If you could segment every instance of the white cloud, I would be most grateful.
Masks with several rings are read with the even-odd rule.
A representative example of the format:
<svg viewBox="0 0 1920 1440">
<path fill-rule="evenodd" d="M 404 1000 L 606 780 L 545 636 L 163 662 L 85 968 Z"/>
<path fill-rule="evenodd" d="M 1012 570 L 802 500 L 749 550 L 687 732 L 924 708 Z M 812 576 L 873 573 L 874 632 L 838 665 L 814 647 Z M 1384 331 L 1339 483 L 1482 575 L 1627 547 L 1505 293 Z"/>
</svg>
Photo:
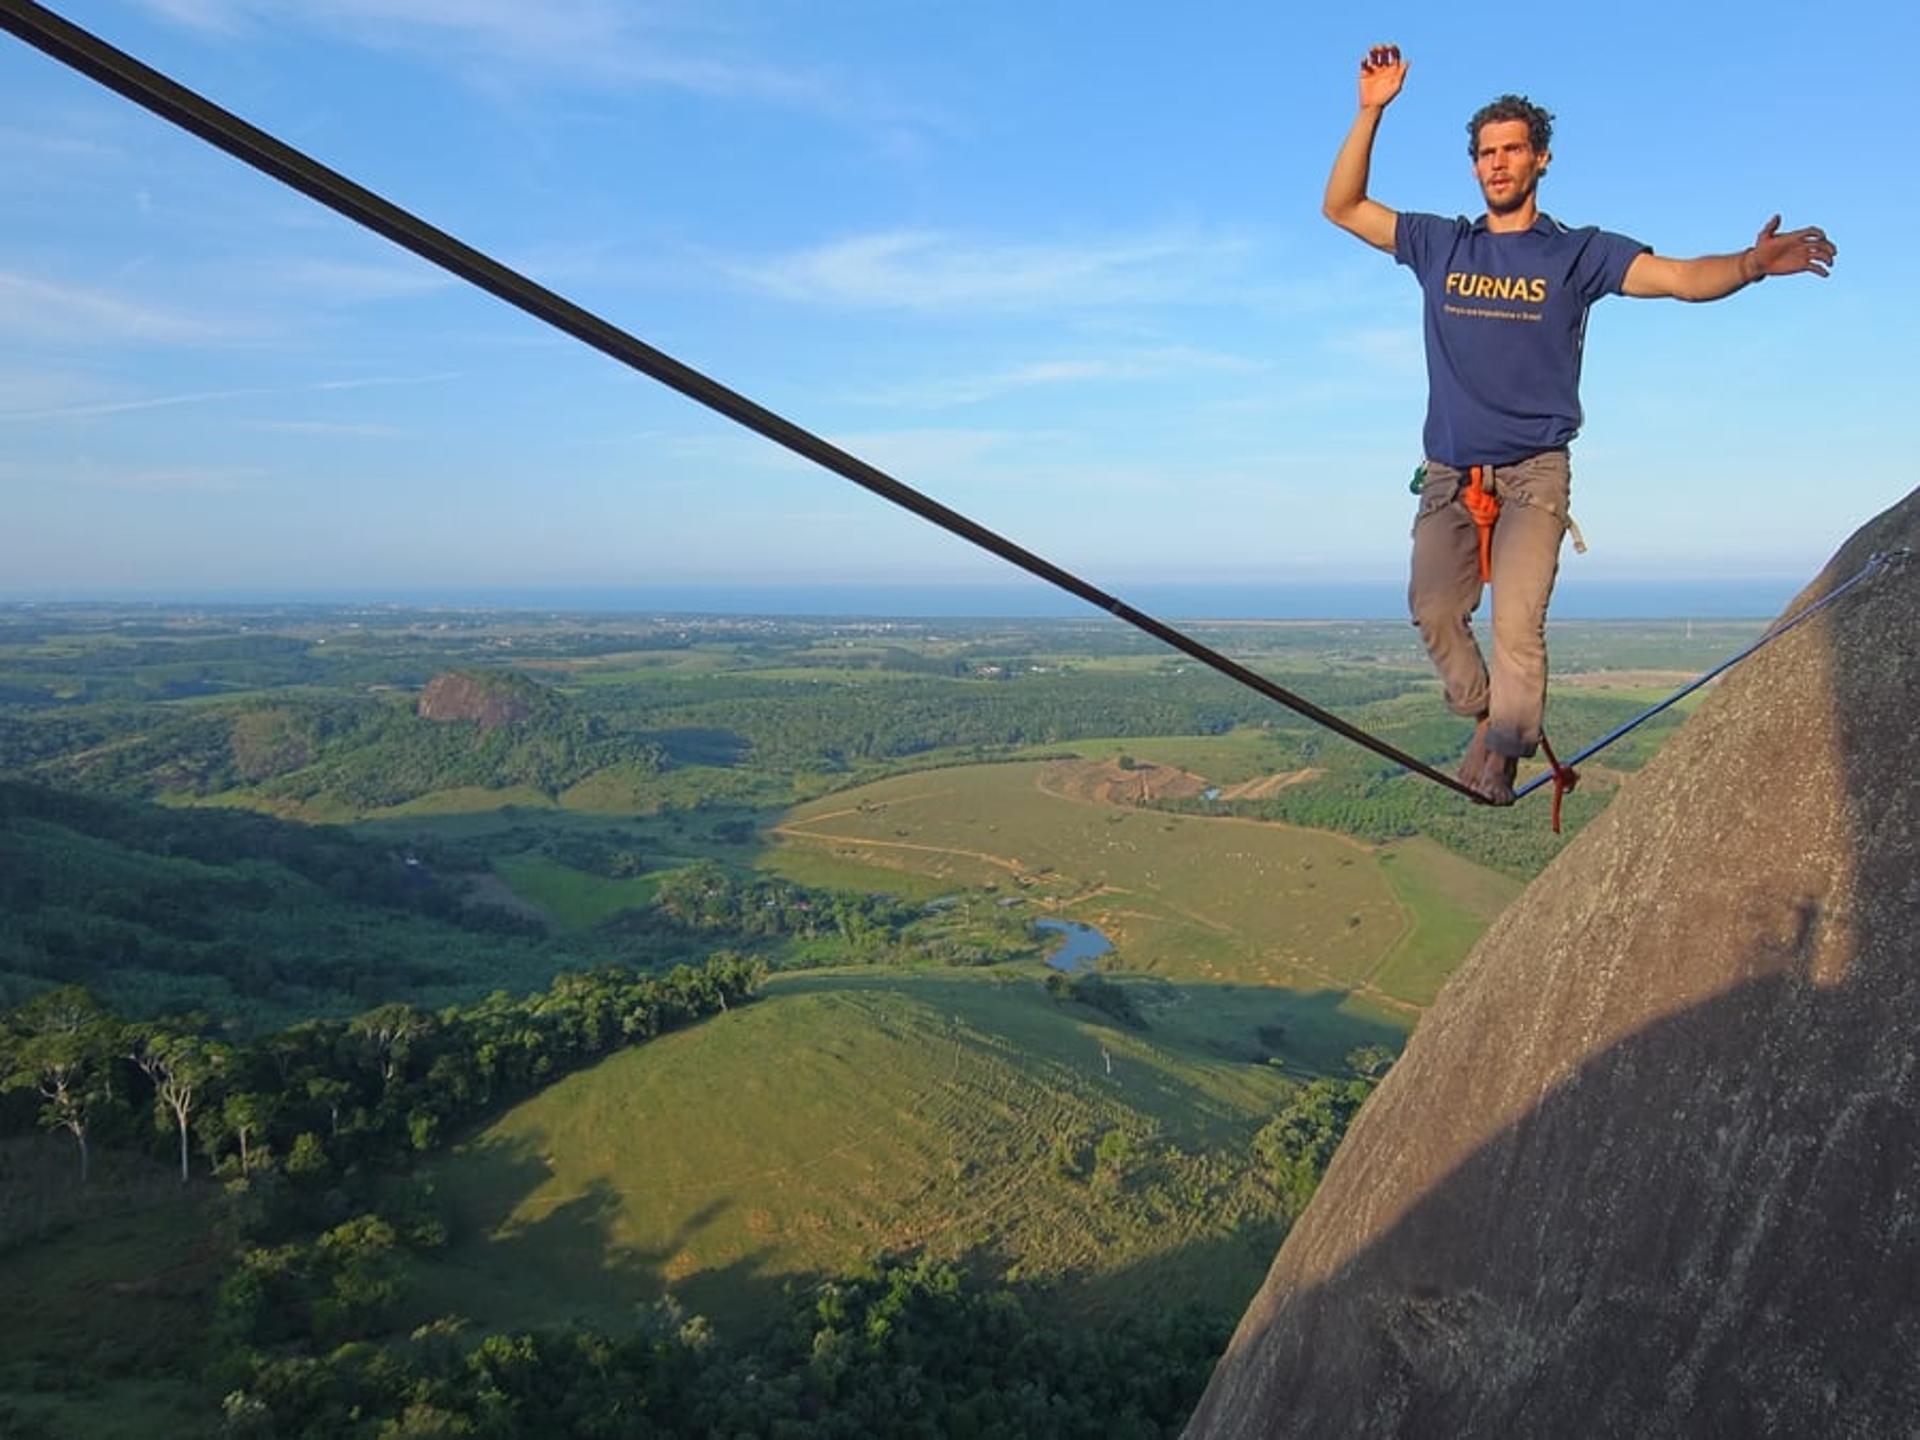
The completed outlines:
<svg viewBox="0 0 1920 1440">
<path fill-rule="evenodd" d="M 167 19 L 190 28 L 229 34 L 236 29 L 247 6 L 228 0 L 142 0 L 146 7 Z"/>
<path fill-rule="evenodd" d="M 893 231 L 855 237 L 764 261 L 719 261 L 719 268 L 741 283 L 789 299 L 854 306 L 929 310 L 1049 308 L 1172 301 L 1221 293 L 1220 276 L 1248 247 L 1238 240 L 1175 233 L 1072 244 L 998 243 L 972 241 L 936 232 Z"/>
<path fill-rule="evenodd" d="M 969 405 L 1023 390 L 1067 385 L 1134 382 L 1200 373 L 1259 373 L 1266 365 L 1240 357 L 1177 346 L 1121 350 L 1101 357 L 1036 361 L 978 375 L 953 377 L 884 389 L 864 398 L 874 403 L 905 406 Z"/>
<path fill-rule="evenodd" d="M 80 373 L 43 368 L 0 371 L 0 415 L 56 412 L 75 405 L 97 402 L 101 395 L 101 384 L 93 377 Z"/>
<path fill-rule="evenodd" d="M 265 262 L 253 268 L 269 292 L 296 295 L 304 302 L 354 304 L 409 297 L 442 291 L 459 283 L 453 275 L 425 262 L 398 261 L 391 263 L 321 259 L 286 259 Z"/>
<path fill-rule="evenodd" d="M 910 483 L 913 477 L 976 475 L 978 465 L 992 455 L 1022 442 L 1022 437 L 1011 432 L 954 428 L 932 428 L 908 430 L 848 433 L 831 437 L 833 444 Z"/>
<path fill-rule="evenodd" d="M 283 0 L 141 0 L 150 9 L 179 24 L 216 33 L 234 33 L 258 26 L 301 26 L 370 48 L 418 54 L 462 68 L 483 67 L 490 73 L 536 74 L 573 83 L 620 86 L 648 85 L 718 98 L 750 99 L 836 113 L 848 109 L 841 87 L 818 75 L 736 52 L 690 9 L 624 0 Z"/>
<path fill-rule="evenodd" d="M 0 272 L 0 337 L 88 345 L 137 343 L 176 344 L 235 338 L 238 332 L 233 326 L 201 315 L 159 307 L 105 290 L 61 285 L 15 273 Z"/>
<path fill-rule="evenodd" d="M 66 419 L 80 419 L 233 400 L 442 383 L 460 378 L 457 371 L 432 375 L 329 380 L 293 385 L 223 389 L 106 399 L 74 399 L 82 382 L 70 377 L 58 390 L 38 391 L 0 379 L 0 423 Z M 56 402 L 35 408 L 10 408 L 5 401 L 57 397 Z"/>
<path fill-rule="evenodd" d="M 135 494 L 190 494 L 231 495 L 254 489 L 272 473 L 260 467 L 220 466 L 131 466 L 113 465 L 91 460 L 79 460 L 39 473 L 41 481 L 57 485 Z"/>
<path fill-rule="evenodd" d="M 1034 437 L 1019 432 L 955 427 L 854 432 L 823 435 L 829 443 L 909 484 L 918 484 L 914 477 L 932 474 L 973 474 L 976 465 L 994 452 L 1022 447 Z M 642 437 L 649 451 L 672 460 L 715 467 L 741 467 L 825 474 L 821 467 L 770 440 L 740 431 L 702 435 L 686 434 L 671 436 L 655 432 Z"/>
<path fill-rule="evenodd" d="M 32 159 L 52 162 L 64 166 L 82 162 L 107 162 L 121 160 L 123 152 L 114 146 L 66 131 L 58 130 L 50 116 L 47 128 L 32 130 L 0 124 L 0 157 L 15 162 Z"/>
<path fill-rule="evenodd" d="M 338 422 L 310 420 L 264 420 L 243 422 L 239 428 L 278 434 L 288 434 L 330 438 L 355 438 L 390 439 L 406 433 L 401 427 L 382 424 Z"/>
</svg>

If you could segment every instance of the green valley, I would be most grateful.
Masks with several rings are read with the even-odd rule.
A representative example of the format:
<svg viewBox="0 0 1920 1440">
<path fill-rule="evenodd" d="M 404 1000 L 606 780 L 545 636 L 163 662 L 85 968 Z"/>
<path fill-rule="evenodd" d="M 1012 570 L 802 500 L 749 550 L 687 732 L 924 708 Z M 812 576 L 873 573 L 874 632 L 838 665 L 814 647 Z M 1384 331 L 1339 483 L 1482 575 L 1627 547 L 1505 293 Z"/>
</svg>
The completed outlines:
<svg viewBox="0 0 1920 1440">
<path fill-rule="evenodd" d="M 659 1433 L 807 1433 L 825 1407 L 880 1406 L 910 1372 L 950 1415 L 1055 1433 L 1170 1432 L 1352 1115 L 1474 940 L 1558 847 L 1541 800 L 1498 813 L 1467 806 L 1109 623 L 648 617 L 300 607 L 175 610 L 0 606 L 0 1289 L 73 1298 L 0 1369 L 0 1424 L 19 1434 L 194 1432 L 198 1414 L 236 1434 L 463 1433 L 544 1386 L 603 1418 L 641 1386 Z M 1461 745 L 1404 625 L 1200 626 L 1251 664 L 1439 764 Z M 1580 658 L 1553 698 L 1556 734 L 1597 734 L 1642 704 L 1656 672 L 1701 664 L 1753 627 L 1572 626 L 1555 652 Z M 1670 715 L 1608 755 L 1566 807 L 1576 832 L 1680 719 Z M 1058 936 L 1037 922 L 1091 925 L 1105 946 L 1088 968 L 1053 969 Z M 1047 1394 L 1078 1419 L 1033 1419 Z"/>
</svg>

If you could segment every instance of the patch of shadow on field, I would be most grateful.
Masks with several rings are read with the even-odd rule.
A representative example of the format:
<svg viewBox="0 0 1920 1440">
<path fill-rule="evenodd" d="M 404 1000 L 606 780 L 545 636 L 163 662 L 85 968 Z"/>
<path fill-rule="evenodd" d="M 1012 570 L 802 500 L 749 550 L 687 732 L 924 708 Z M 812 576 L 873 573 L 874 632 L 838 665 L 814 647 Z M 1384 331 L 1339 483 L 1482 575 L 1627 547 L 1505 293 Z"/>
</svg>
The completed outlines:
<svg viewBox="0 0 1920 1440">
<path fill-rule="evenodd" d="M 1231 1328 L 1259 1289 L 1290 1223 L 1283 1215 L 1242 1221 L 1230 1231 L 1195 1240 L 1117 1269 L 1073 1275 L 1058 1281 L 1039 1303 L 1075 1315 L 1106 1319 L 1134 1318 L 1155 1310 L 1191 1307 Z"/>
<path fill-rule="evenodd" d="M 702 1267 L 675 1278 L 673 1263 L 696 1237 L 733 1207 L 731 1199 L 718 1199 L 689 1214 L 663 1243 L 645 1248 L 624 1243 L 617 1236 L 627 1197 L 603 1177 L 533 1215 L 520 1213 L 554 1174 L 537 1137 L 490 1141 L 467 1149 L 458 1160 L 459 1179 L 449 1196 L 454 1230 L 447 1277 L 458 1290 L 456 1310 L 491 1324 L 521 1326 L 576 1320 L 606 1328 L 624 1327 L 670 1293 L 686 1312 L 732 1322 L 751 1316 L 777 1313 L 789 1275 L 765 1273 L 769 1250 L 759 1248 L 724 1266 Z"/>
<path fill-rule="evenodd" d="M 1352 1010 L 1353 992 L 1330 988 L 1304 992 L 1276 986 L 1127 977 L 1123 972 L 1115 977 L 1127 988 L 1155 1033 L 1222 1059 L 1253 1064 L 1275 1064 L 1292 1074 L 1346 1074 L 1346 1057 L 1356 1049 L 1381 1044 L 1397 1054 L 1405 1044 L 1408 1028 Z"/>
<path fill-rule="evenodd" d="M 636 738 L 659 745 L 671 762 L 681 765 L 701 765 L 725 768 L 740 765 L 752 747 L 746 737 L 728 729 L 696 727 L 676 727 L 638 733 Z"/>
</svg>

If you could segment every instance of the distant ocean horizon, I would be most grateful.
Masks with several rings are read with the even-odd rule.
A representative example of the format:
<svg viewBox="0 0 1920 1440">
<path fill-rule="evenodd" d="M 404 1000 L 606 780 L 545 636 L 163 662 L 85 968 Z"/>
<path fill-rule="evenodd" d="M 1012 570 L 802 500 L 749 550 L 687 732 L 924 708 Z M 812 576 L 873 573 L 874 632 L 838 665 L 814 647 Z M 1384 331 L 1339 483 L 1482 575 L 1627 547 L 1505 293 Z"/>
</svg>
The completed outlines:
<svg viewBox="0 0 1920 1440">
<path fill-rule="evenodd" d="M 225 591 L 203 590 L 0 594 L 0 603 L 200 605 L 364 605 L 516 611 L 912 619 L 932 618 L 1035 619 L 1094 618 L 1106 612 L 1063 592 L 1036 583 L 1004 585 L 820 584 L 611 587 L 431 587 Z M 1137 610 L 1164 620 L 1405 620 L 1405 583 L 1386 580 L 1295 584 L 1145 582 L 1110 592 Z M 1775 617 L 1806 582 L 1804 578 L 1743 578 L 1731 580 L 1583 580 L 1564 576 L 1554 596 L 1552 614 L 1561 620 L 1754 619 Z"/>
</svg>

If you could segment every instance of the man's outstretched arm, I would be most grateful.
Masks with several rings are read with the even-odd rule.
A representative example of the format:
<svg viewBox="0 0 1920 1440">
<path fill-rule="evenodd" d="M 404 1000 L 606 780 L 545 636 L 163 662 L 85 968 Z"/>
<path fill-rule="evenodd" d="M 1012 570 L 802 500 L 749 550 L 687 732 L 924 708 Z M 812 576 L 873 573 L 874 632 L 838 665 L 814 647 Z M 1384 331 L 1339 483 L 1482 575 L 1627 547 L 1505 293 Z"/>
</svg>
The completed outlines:
<svg viewBox="0 0 1920 1440">
<path fill-rule="evenodd" d="M 1675 298 L 1690 301 L 1708 301 L 1722 298 L 1767 276 L 1809 272 L 1825 278 L 1835 258 L 1837 249 L 1818 226 L 1780 233 L 1780 217 L 1776 215 L 1762 228 L 1754 244 L 1742 253 L 1678 260 L 1649 253 L 1638 256 L 1627 269 L 1621 290 L 1625 295 L 1644 298 Z"/>
<path fill-rule="evenodd" d="M 1335 224 L 1383 251 L 1394 252 L 1397 217 L 1394 211 L 1368 197 L 1367 192 L 1372 147 L 1384 109 L 1400 92 L 1408 67 L 1396 46 L 1374 46 L 1361 62 L 1359 85 L 1360 109 L 1334 163 L 1323 201 L 1323 214 Z"/>
</svg>

